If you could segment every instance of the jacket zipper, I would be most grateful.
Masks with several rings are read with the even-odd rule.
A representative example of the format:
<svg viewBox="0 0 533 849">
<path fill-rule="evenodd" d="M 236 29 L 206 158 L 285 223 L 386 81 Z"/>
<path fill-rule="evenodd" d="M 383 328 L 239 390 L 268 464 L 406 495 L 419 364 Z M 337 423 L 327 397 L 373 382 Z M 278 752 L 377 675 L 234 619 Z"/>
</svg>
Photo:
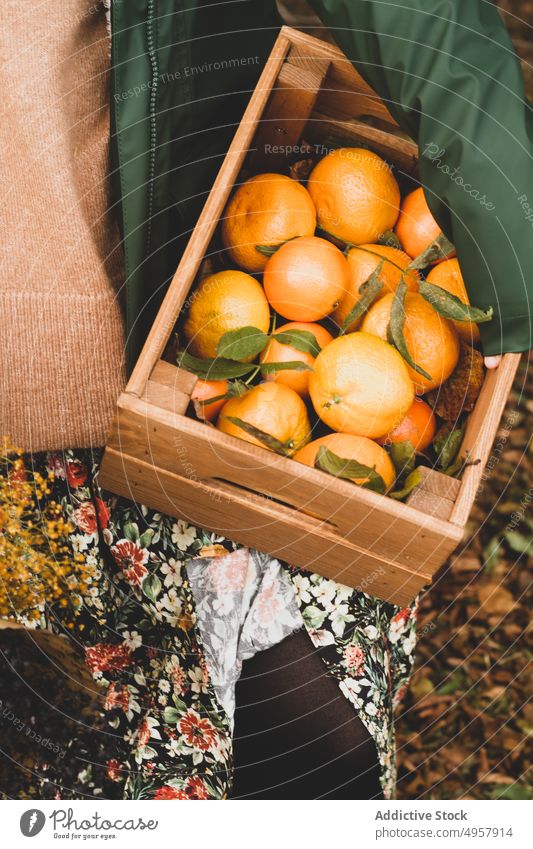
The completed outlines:
<svg viewBox="0 0 533 849">
<path fill-rule="evenodd" d="M 151 83 L 149 101 L 149 142 L 150 146 L 149 155 L 148 188 L 148 209 L 146 251 L 150 252 L 152 228 L 152 218 L 154 195 L 154 185 L 157 138 L 157 115 L 156 111 L 157 101 L 159 72 L 157 52 L 157 45 L 155 21 L 156 15 L 156 0 L 148 0 L 146 34 L 148 55 L 151 68 Z"/>
</svg>

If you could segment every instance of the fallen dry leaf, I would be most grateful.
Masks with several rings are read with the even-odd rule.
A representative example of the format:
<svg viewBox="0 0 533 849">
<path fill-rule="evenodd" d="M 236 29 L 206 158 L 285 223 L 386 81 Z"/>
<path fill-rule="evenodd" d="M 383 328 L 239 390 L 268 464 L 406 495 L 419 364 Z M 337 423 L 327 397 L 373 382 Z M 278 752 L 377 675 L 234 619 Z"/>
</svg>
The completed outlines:
<svg viewBox="0 0 533 849">
<path fill-rule="evenodd" d="M 503 587 L 491 583 L 480 585 L 477 589 L 477 594 L 483 614 L 495 614 L 503 616 L 510 612 L 515 607 L 515 601 L 511 593 Z"/>
<path fill-rule="evenodd" d="M 485 372 L 481 353 L 461 340 L 460 356 L 457 366 L 449 379 L 437 389 L 427 395 L 428 402 L 439 416 L 446 421 L 456 422 L 462 414 L 470 412 L 474 407 L 483 383 Z"/>
</svg>

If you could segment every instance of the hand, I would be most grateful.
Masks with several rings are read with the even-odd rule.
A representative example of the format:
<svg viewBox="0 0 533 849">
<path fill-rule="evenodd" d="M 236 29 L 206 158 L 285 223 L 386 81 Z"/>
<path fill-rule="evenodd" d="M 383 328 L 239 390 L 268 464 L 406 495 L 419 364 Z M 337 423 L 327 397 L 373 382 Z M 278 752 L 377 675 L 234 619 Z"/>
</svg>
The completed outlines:
<svg viewBox="0 0 533 849">
<path fill-rule="evenodd" d="M 494 355 L 490 356 L 484 356 L 484 363 L 487 369 L 494 369 L 498 367 L 502 359 L 502 355 Z"/>
</svg>

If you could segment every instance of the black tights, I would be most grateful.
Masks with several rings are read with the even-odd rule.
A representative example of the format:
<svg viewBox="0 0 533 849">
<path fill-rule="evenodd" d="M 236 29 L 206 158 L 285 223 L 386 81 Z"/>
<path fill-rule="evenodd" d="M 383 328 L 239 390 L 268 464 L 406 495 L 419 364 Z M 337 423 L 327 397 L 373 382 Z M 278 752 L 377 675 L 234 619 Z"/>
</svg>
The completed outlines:
<svg viewBox="0 0 533 849">
<path fill-rule="evenodd" d="M 262 799 L 359 799 L 382 798 L 375 743 L 332 677 L 327 674 L 325 666 L 303 629 L 244 663 L 242 674 L 236 690 L 237 704 L 234 735 L 235 775 L 233 798 Z"/>
</svg>

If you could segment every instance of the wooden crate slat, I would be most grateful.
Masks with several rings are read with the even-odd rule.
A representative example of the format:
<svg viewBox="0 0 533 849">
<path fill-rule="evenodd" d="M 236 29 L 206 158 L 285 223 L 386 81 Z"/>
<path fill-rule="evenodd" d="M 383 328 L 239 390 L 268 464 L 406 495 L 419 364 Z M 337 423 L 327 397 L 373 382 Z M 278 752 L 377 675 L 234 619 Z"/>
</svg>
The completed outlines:
<svg viewBox="0 0 533 849">
<path fill-rule="evenodd" d="M 421 483 L 407 498 L 407 504 L 427 514 L 443 520 L 449 520 L 454 507 L 456 498 L 461 486 L 460 481 L 428 467 L 419 467 L 422 477 Z"/>
<path fill-rule="evenodd" d="M 509 353 L 503 356 L 502 361 L 497 369 L 487 371 L 482 389 L 475 406 L 469 417 L 461 452 L 470 452 L 472 459 L 480 461 L 478 465 L 472 465 L 466 468 L 462 478 L 461 488 L 451 515 L 451 521 L 459 525 L 466 525 L 494 440 L 505 405 L 510 392 L 520 359 L 521 354 Z"/>
<path fill-rule="evenodd" d="M 432 469 L 425 472 L 423 484 L 410 496 L 408 504 L 401 504 L 229 436 L 184 415 L 196 378 L 161 359 L 182 307 L 189 294 L 232 189 L 250 152 L 267 144 L 294 145 L 302 139 L 321 144 L 327 135 L 339 135 L 367 145 L 395 163 L 400 172 L 416 177 L 416 149 L 412 142 L 399 136 L 399 129 L 384 103 L 337 48 L 298 31 L 283 27 L 227 154 L 125 391 L 121 396 L 100 472 L 100 481 L 111 490 L 219 532 L 321 573 L 361 588 L 377 563 L 383 564 L 383 572 L 367 591 L 405 605 L 459 544 L 518 363 L 519 355 L 506 354 L 498 371 L 488 373 L 477 404 L 468 422 L 463 449 L 471 451 L 482 463 L 466 469 L 462 482 L 446 480 Z M 268 170 L 275 170 L 275 160 L 270 157 Z"/>
<path fill-rule="evenodd" d="M 199 480 L 208 481 L 214 478 L 243 485 L 326 520 L 333 524 L 346 539 L 398 562 L 415 571 L 433 572 L 463 537 L 461 529 L 413 510 L 409 507 L 292 461 L 230 436 L 184 416 L 176 429 L 176 418 L 164 410 L 125 394 L 121 398 L 114 428 L 108 444 L 142 460 L 149 458 L 161 468 L 168 468 Z"/>
<path fill-rule="evenodd" d="M 163 385 L 190 396 L 197 381 L 197 377 L 190 372 L 164 360 L 158 360 L 155 365 L 150 375 L 150 380 L 160 385 Z"/>
<path fill-rule="evenodd" d="M 213 487 L 154 467 L 150 462 L 144 462 L 108 448 L 105 475 L 99 478 L 99 484 L 133 500 L 147 498 L 153 508 L 170 515 L 179 516 L 217 533 L 225 534 L 243 544 L 267 552 L 294 565 L 313 571 L 320 564 L 320 573 L 341 583 L 357 586 L 384 599 L 400 605 L 408 604 L 417 592 L 430 581 L 430 575 L 423 573 L 416 574 L 399 565 L 361 551 L 330 531 L 322 522 L 300 515 L 296 511 L 226 486 Z M 213 502 L 218 508 L 213 512 Z"/>
<path fill-rule="evenodd" d="M 338 120 L 330 118 L 315 111 L 311 116 L 305 129 L 305 139 L 320 145 L 322 139 L 332 136 L 349 139 L 354 144 L 367 146 L 387 159 L 394 158 L 396 164 L 402 174 L 414 177 L 418 174 L 418 164 L 417 147 L 412 141 L 392 136 L 388 133 L 356 120 Z"/>
<path fill-rule="evenodd" d="M 319 91 L 325 77 L 329 64 L 328 60 L 321 58 L 294 56 L 294 47 L 289 54 L 289 59 L 281 70 L 270 100 L 262 117 L 254 142 L 254 151 L 250 158 L 249 167 L 254 172 L 265 170 L 285 170 L 288 159 L 286 151 L 298 144 L 307 121 L 314 108 Z M 294 63 L 290 62 L 291 57 Z"/>
<path fill-rule="evenodd" d="M 182 306 L 204 256 L 205 250 L 211 239 L 255 133 L 257 122 L 268 100 L 290 45 L 289 39 L 280 35 L 260 77 L 256 88 L 230 146 L 223 165 L 216 178 L 211 191 L 182 257 L 181 261 L 167 292 L 125 390 L 139 397 L 143 394 L 151 371 L 161 356 L 179 315 Z"/>
<path fill-rule="evenodd" d="M 154 368 L 146 385 L 143 397 L 148 403 L 156 404 L 173 413 L 184 415 L 190 402 L 191 394 L 197 381 L 196 376 L 165 361 L 159 360 Z"/>
</svg>

